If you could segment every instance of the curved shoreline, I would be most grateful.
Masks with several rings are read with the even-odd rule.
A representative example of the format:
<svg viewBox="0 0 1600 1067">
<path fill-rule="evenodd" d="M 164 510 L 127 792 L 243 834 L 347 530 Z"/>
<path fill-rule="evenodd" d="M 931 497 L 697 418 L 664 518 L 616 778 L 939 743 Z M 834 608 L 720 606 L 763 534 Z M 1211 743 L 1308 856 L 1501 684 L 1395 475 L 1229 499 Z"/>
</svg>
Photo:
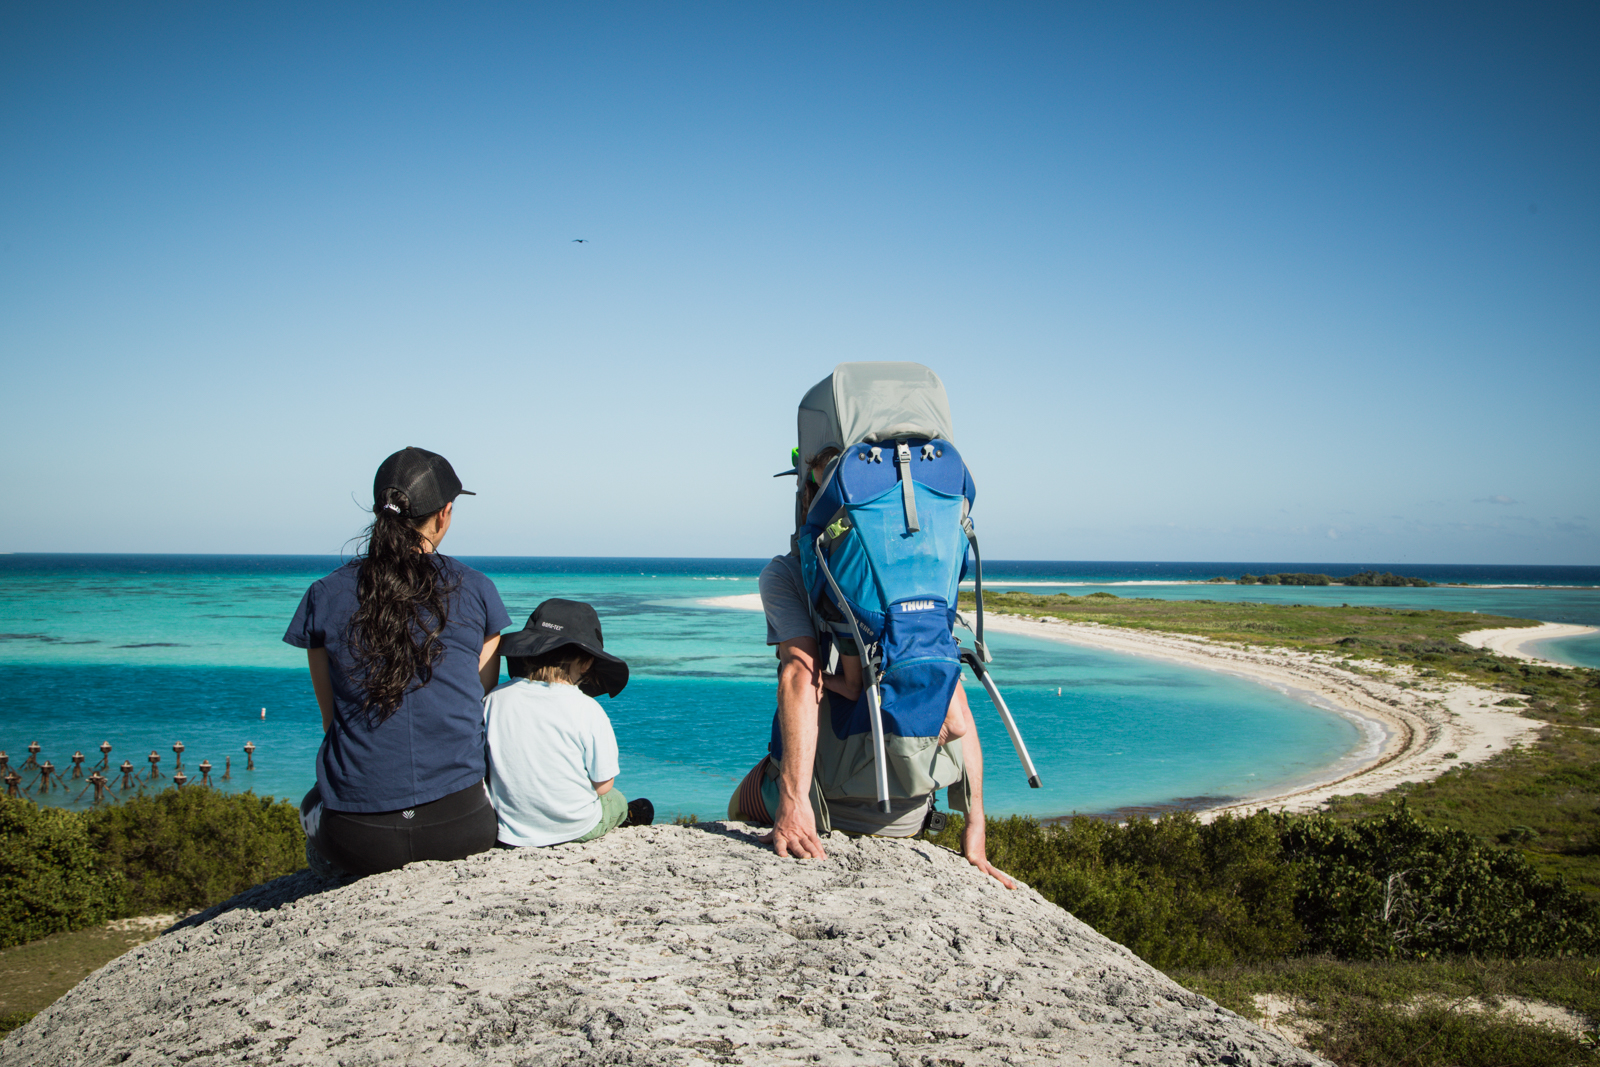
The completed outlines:
<svg viewBox="0 0 1600 1067">
<path fill-rule="evenodd" d="M 1357 718 L 1379 724 L 1387 736 L 1377 752 L 1354 768 L 1294 788 L 1269 792 L 1202 810 L 1203 819 L 1226 813 L 1248 813 L 1263 807 L 1290 812 L 1312 811 L 1337 794 L 1386 792 L 1403 782 L 1427 780 L 1463 764 L 1484 759 L 1528 740 L 1547 724 L 1495 706 L 1507 694 L 1464 684 L 1417 679 L 1411 670 L 1370 662 L 1356 663 L 1367 674 L 1346 670 L 1333 655 L 1220 643 L 1205 638 L 1100 625 L 989 614 L 985 624 L 992 629 L 1228 673 L 1263 684 L 1311 694 Z"/>
<path fill-rule="evenodd" d="M 1060 620 L 985 613 L 987 629 L 1166 661 L 1193 668 L 1224 672 L 1321 702 L 1382 730 L 1385 739 L 1369 757 L 1304 785 L 1267 792 L 1199 811 L 1206 820 L 1225 812 L 1248 813 L 1263 807 L 1290 812 L 1312 811 L 1337 794 L 1385 792 L 1403 782 L 1429 780 L 1455 767 L 1484 759 L 1531 739 L 1546 724 L 1495 705 L 1507 694 L 1461 683 L 1420 679 L 1411 671 L 1374 662 L 1354 662 L 1363 674 L 1340 666 L 1345 657 L 1287 649 L 1227 644 L 1200 637 Z M 759 593 L 700 600 L 705 606 L 760 611 Z M 1552 635 L 1539 626 L 1509 631 L 1548 640 Z"/>
<path fill-rule="evenodd" d="M 1459 635 L 1459 640 L 1472 647 L 1484 649 L 1516 659 L 1545 666 L 1568 668 L 1576 665 L 1551 660 L 1537 656 L 1528 651 L 1529 647 L 1547 641 L 1580 636 L 1600 632 L 1596 627 L 1570 624 L 1542 623 L 1537 626 L 1478 630 Z"/>
</svg>

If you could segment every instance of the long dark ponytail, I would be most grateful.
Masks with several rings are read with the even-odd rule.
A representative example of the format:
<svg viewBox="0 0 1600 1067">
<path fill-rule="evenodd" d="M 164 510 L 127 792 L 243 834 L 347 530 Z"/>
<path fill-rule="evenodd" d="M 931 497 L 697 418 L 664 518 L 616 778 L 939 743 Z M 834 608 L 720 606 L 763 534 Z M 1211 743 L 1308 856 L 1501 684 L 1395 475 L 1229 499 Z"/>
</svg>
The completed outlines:
<svg viewBox="0 0 1600 1067">
<path fill-rule="evenodd" d="M 407 518 L 408 500 L 398 489 L 384 489 L 374 508 L 374 521 L 363 534 L 357 583 L 358 608 L 352 617 L 346 638 L 355 663 L 355 679 L 364 690 L 363 709 L 374 724 L 384 722 L 397 711 L 405 694 L 430 682 L 433 668 L 446 650 L 441 635 L 447 623 L 450 597 L 455 589 L 437 555 L 426 549 L 421 531 L 434 515 Z"/>
</svg>

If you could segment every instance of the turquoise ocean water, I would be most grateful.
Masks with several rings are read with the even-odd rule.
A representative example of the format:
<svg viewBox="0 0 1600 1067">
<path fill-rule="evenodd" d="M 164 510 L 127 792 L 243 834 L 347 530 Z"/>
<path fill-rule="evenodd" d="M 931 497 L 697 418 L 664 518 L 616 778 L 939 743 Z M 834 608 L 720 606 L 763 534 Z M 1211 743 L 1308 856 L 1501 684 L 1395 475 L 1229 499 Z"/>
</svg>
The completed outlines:
<svg viewBox="0 0 1600 1067">
<path fill-rule="evenodd" d="M 310 786 L 321 725 L 300 652 L 279 639 L 304 588 L 339 562 L 328 557 L 120 556 L 11 556 L 0 556 L 0 745 L 19 768 L 31 741 L 60 769 L 80 750 L 94 763 L 102 740 L 111 742 L 113 767 L 126 758 L 145 771 L 152 748 L 162 755 L 163 786 L 173 770 L 172 743 L 183 741 L 185 770 L 208 758 L 218 779 L 229 756 L 234 764 L 228 787 L 296 798 Z M 1045 788 L 1030 791 L 983 691 L 968 686 L 986 751 L 989 811 L 1052 815 L 1253 795 L 1311 777 L 1339 762 L 1356 759 L 1376 739 L 1337 712 L 1229 675 L 995 633 L 995 672 L 1038 764 Z M 654 799 L 660 813 L 720 817 L 735 782 L 763 753 L 773 710 L 774 662 L 760 613 L 705 606 L 706 598 L 754 593 L 761 560 L 485 559 L 467 559 L 493 578 L 518 625 L 542 598 L 560 596 L 595 603 L 605 625 L 607 645 L 630 662 L 633 681 L 608 707 L 623 751 L 622 790 Z M 999 563 L 985 568 L 990 587 L 1157 596 L 1436 607 L 1600 625 L 1600 568 L 1470 568 L 1380 567 L 1444 581 L 1476 581 L 1471 588 L 1396 589 L 1243 587 L 1184 584 L 1218 574 L 1355 570 L 1340 564 Z M 1551 643 L 1547 656 L 1600 667 L 1600 641 Z M 84 803 L 82 782 L 71 782 L 51 803 Z M 257 745 L 255 772 L 244 771 L 246 742 Z"/>
</svg>

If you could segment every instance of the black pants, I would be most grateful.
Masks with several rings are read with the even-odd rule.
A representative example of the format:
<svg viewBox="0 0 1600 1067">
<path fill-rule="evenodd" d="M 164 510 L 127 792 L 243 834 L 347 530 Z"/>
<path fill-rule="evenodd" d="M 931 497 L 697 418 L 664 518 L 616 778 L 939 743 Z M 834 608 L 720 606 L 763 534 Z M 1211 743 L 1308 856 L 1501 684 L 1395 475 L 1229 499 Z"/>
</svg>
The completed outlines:
<svg viewBox="0 0 1600 1067">
<path fill-rule="evenodd" d="M 369 875 L 398 868 L 418 860 L 453 860 L 490 850 L 496 843 L 498 821 L 483 781 L 416 808 L 382 813 L 357 813 L 333 811 L 325 807 L 312 845 L 335 866 L 352 875 Z M 321 797 L 315 786 L 302 803 L 302 810 L 309 810 Z"/>
</svg>

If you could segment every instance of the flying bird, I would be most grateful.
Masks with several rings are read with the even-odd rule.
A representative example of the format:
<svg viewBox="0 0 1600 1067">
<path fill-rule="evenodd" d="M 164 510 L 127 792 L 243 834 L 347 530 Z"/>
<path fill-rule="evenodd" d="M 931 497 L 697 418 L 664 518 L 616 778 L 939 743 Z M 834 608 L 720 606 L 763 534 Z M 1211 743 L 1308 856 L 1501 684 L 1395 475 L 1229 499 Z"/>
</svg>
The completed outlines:
<svg viewBox="0 0 1600 1067">
<path fill-rule="evenodd" d="M 586 239 L 573 239 L 572 243 L 588 243 Z"/>
</svg>

